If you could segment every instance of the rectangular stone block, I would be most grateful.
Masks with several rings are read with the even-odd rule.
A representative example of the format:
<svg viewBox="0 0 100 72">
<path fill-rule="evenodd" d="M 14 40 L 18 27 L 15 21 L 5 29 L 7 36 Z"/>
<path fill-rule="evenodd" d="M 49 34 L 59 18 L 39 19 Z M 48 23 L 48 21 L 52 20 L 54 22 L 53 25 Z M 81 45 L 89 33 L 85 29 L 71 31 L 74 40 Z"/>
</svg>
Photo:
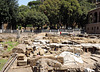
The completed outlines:
<svg viewBox="0 0 100 72">
<path fill-rule="evenodd" d="M 27 65 L 27 59 L 23 59 L 25 60 L 17 60 L 17 66 L 23 66 Z"/>
</svg>

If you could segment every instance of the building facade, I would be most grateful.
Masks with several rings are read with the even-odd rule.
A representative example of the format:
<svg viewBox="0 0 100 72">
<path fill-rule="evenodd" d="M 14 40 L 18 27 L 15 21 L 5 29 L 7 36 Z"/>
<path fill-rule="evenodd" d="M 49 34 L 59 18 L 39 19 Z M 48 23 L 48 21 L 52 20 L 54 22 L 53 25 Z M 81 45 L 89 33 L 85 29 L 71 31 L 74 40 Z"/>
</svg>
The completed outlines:
<svg viewBox="0 0 100 72">
<path fill-rule="evenodd" d="M 97 5 L 96 9 L 92 10 L 88 12 L 88 24 L 86 26 L 86 32 L 90 34 L 100 34 L 100 2 L 97 2 L 96 5 Z"/>
</svg>

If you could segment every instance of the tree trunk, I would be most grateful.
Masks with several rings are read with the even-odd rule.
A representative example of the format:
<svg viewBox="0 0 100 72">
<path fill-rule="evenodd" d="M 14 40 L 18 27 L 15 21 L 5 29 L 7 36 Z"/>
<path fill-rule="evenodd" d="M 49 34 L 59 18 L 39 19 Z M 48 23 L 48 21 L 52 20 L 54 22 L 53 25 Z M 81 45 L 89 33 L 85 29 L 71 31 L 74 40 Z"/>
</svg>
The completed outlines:
<svg viewBox="0 0 100 72">
<path fill-rule="evenodd" d="M 14 26 L 12 23 L 11 28 L 13 30 L 17 29 L 16 28 L 16 25 L 18 24 L 14 24 Z"/>
<path fill-rule="evenodd" d="M 0 29 L 2 29 L 2 23 L 0 21 Z"/>
</svg>

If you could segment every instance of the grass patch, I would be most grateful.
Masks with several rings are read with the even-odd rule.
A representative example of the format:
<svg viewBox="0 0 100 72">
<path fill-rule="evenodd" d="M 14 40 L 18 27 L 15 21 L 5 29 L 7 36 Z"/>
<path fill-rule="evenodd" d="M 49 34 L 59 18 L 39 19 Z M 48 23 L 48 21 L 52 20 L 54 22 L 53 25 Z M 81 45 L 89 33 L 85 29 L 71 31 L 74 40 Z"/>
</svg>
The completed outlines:
<svg viewBox="0 0 100 72">
<path fill-rule="evenodd" d="M 10 45 L 8 47 L 8 51 L 10 51 L 16 46 L 20 43 L 17 42 L 13 42 L 9 41 L 4 43 Z"/>
<path fill-rule="evenodd" d="M 16 42 L 6 41 L 8 42 L 3 42 L 0 44 L 7 44 L 8 46 L 8 47 L 7 51 L 11 51 L 11 50 L 20 43 Z"/>
<path fill-rule="evenodd" d="M 0 72 L 5 64 L 6 64 L 7 60 L 5 59 L 0 59 Z"/>
<path fill-rule="evenodd" d="M 12 49 L 20 43 L 16 42 L 6 41 L 8 42 L 0 42 L 0 44 L 4 44 L 3 45 L 7 44 L 8 45 L 8 49 L 5 51 L 6 50 L 1 50 L 2 54 L 4 52 L 8 52 L 12 50 Z M 7 60 L 8 59 L 0 59 L 0 72 L 5 64 L 6 64 Z"/>
</svg>

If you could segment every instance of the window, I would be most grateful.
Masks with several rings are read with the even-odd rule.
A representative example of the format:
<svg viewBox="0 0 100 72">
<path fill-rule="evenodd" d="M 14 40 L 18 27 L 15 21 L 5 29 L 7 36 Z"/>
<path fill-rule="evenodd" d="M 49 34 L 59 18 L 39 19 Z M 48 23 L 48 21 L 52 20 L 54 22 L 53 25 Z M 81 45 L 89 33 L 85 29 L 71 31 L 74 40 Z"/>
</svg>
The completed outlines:
<svg viewBox="0 0 100 72">
<path fill-rule="evenodd" d="M 97 30 L 99 30 L 99 27 L 97 27 Z"/>
<path fill-rule="evenodd" d="M 93 26 L 92 29 L 93 31 Z"/>
<path fill-rule="evenodd" d="M 94 23 L 97 23 L 97 12 L 95 12 L 94 15 Z"/>
<path fill-rule="evenodd" d="M 89 30 L 89 28 L 86 29 Z"/>
</svg>

